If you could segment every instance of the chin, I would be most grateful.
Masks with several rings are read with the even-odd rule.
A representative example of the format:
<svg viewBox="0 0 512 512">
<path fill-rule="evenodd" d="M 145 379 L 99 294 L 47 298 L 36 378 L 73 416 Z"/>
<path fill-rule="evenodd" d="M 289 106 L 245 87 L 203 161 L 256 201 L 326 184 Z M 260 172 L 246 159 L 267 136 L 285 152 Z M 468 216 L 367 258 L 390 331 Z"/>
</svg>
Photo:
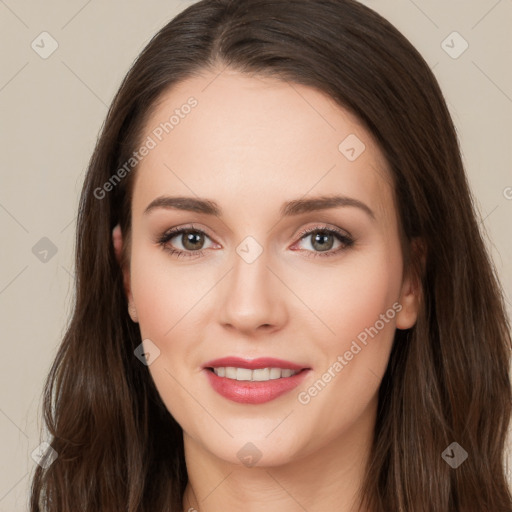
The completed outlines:
<svg viewBox="0 0 512 512">
<path fill-rule="evenodd" d="M 258 468 L 282 466 L 294 461 L 300 457 L 299 448 L 294 444 L 284 442 L 280 439 L 272 440 L 268 438 L 266 434 L 258 434 L 252 435 L 249 430 L 245 435 L 235 437 L 212 443 L 212 438 L 208 439 L 204 446 L 215 456 L 229 463 L 238 465 L 249 468 Z"/>
</svg>

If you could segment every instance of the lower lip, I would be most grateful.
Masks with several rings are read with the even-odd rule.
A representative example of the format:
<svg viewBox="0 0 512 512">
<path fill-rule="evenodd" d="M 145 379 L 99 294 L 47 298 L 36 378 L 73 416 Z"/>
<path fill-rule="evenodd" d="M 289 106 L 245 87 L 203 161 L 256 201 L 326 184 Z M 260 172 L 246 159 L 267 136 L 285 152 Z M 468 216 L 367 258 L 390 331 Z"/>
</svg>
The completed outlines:
<svg viewBox="0 0 512 512">
<path fill-rule="evenodd" d="M 224 397 L 235 402 L 247 404 L 261 404 L 273 400 L 297 387 L 304 379 L 310 370 L 306 369 L 290 377 L 287 377 L 265 381 L 241 381 L 217 376 L 212 370 L 204 369 L 211 385 L 215 391 Z"/>
</svg>

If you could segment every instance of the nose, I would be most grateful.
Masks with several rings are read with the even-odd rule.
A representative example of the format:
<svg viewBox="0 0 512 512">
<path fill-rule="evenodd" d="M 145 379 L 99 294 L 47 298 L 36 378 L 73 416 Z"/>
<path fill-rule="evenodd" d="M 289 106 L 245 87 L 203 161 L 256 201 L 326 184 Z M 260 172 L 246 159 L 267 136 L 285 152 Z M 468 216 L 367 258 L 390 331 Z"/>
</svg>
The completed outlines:
<svg viewBox="0 0 512 512">
<path fill-rule="evenodd" d="M 281 329 L 286 323 L 288 319 L 286 304 L 286 296 L 290 294 L 274 270 L 269 267 L 265 252 L 250 264 L 236 254 L 233 267 L 224 280 L 219 301 L 219 321 L 226 328 L 234 330 L 250 335 L 260 331 L 268 333 Z"/>
</svg>

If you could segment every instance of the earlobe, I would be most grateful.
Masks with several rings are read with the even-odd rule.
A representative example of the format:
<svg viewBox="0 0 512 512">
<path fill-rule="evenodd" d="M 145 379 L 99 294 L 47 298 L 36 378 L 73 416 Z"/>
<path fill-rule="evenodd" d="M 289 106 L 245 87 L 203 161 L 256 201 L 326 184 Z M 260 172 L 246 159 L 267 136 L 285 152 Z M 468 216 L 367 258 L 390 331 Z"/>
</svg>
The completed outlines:
<svg viewBox="0 0 512 512">
<path fill-rule="evenodd" d="M 421 240 L 417 239 L 412 242 L 413 259 L 419 263 L 419 265 L 410 264 L 407 275 L 403 282 L 399 302 L 402 307 L 396 318 L 396 327 L 399 329 L 408 329 L 413 327 L 416 323 L 422 300 L 422 294 L 421 277 L 417 274 L 424 272 L 426 258 L 425 247 Z"/>
<path fill-rule="evenodd" d="M 416 322 L 420 305 L 420 294 L 418 289 L 412 285 L 408 278 L 404 283 L 399 300 L 399 304 L 401 305 L 401 309 L 396 317 L 396 327 L 399 329 L 408 329 L 413 327 Z"/>
<path fill-rule="evenodd" d="M 122 246 L 122 236 L 120 224 L 117 224 L 113 229 L 112 233 L 112 237 L 115 255 L 117 260 L 119 264 L 121 264 Z"/>
<path fill-rule="evenodd" d="M 131 318 L 133 322 L 138 323 L 138 318 L 134 302 L 133 303 L 133 298 L 130 293 L 130 295 L 128 299 L 128 311 Z"/>
<path fill-rule="evenodd" d="M 120 225 L 118 224 L 113 228 L 112 235 L 112 239 L 115 255 L 123 274 L 123 280 L 124 288 L 128 303 L 128 312 L 133 322 L 138 322 L 138 318 L 132 294 L 131 291 L 129 267 L 125 264 L 123 265 L 122 257 L 123 239 Z"/>
</svg>

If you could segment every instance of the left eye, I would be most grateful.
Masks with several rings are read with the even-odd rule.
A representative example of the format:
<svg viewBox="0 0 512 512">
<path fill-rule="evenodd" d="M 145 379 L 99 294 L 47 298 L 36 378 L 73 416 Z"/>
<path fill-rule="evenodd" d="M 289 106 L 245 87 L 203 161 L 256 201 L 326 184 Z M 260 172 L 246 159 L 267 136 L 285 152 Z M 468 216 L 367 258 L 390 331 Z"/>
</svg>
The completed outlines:
<svg viewBox="0 0 512 512">
<path fill-rule="evenodd" d="M 343 237 L 334 231 L 324 229 L 322 230 L 316 230 L 307 233 L 301 237 L 300 241 L 310 240 L 309 245 L 316 251 L 321 252 L 330 251 L 337 240 L 340 244 L 347 243 L 347 241 L 342 239 Z"/>
</svg>

